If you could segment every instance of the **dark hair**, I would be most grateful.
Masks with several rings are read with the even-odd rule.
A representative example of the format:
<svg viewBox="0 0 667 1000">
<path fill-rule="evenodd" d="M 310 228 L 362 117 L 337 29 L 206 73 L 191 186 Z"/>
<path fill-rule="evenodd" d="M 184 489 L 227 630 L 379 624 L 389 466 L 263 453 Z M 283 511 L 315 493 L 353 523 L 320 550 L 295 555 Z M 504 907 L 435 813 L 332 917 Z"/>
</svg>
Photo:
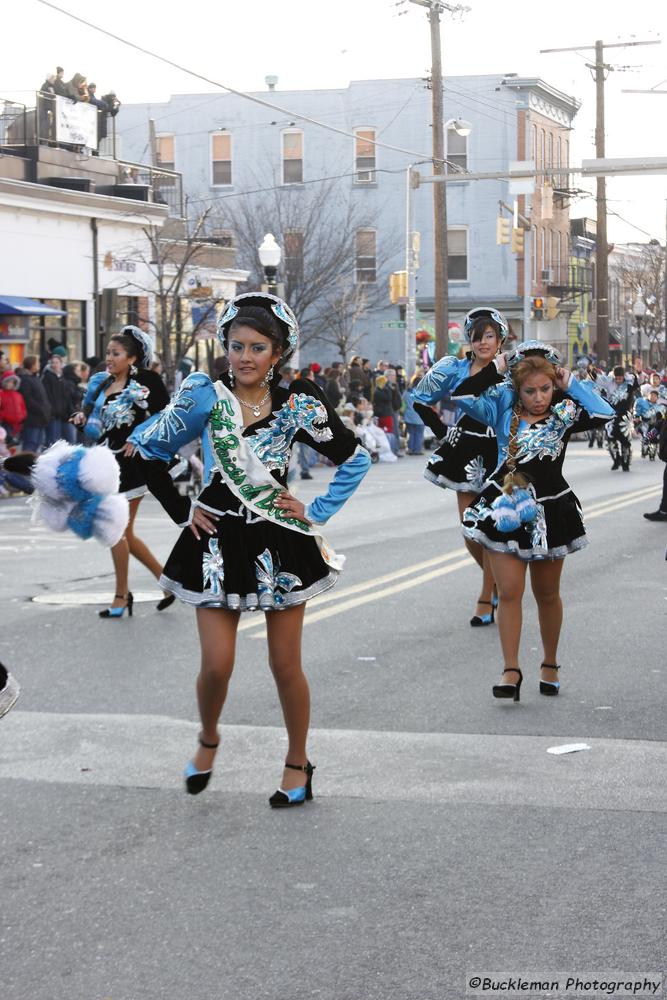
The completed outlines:
<svg viewBox="0 0 667 1000">
<path fill-rule="evenodd" d="M 130 334 L 118 333 L 113 335 L 109 338 L 109 342 L 118 342 L 125 350 L 130 358 L 134 358 L 137 363 L 140 361 L 141 352 L 139 344 Z"/>
<path fill-rule="evenodd" d="M 624 376 L 625 374 L 625 369 L 624 367 L 619 365 L 620 366 L 615 366 L 613 370 L 613 374 L 615 377 L 618 376 Z"/>
<path fill-rule="evenodd" d="M 285 341 L 277 322 L 270 312 L 260 307 L 254 306 L 247 306 L 241 308 L 232 322 L 228 327 L 224 343 L 228 347 L 228 339 L 233 330 L 242 326 L 247 326 L 271 340 L 274 348 L 283 352 L 285 348 Z"/>
<path fill-rule="evenodd" d="M 26 370 L 31 370 L 39 364 L 39 359 L 37 355 L 26 355 L 23 360 L 23 368 Z"/>
<path fill-rule="evenodd" d="M 499 324 L 489 316 L 481 315 L 473 321 L 470 337 L 470 342 L 474 343 L 482 339 L 484 333 L 488 327 L 491 327 L 499 339 L 501 338 L 501 329 Z"/>
</svg>

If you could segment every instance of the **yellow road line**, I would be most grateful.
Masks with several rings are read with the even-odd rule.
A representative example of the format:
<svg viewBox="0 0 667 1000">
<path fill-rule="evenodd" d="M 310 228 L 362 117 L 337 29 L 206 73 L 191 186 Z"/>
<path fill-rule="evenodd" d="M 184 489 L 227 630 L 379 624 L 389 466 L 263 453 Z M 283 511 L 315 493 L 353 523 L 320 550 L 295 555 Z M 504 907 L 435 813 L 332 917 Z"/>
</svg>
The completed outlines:
<svg viewBox="0 0 667 1000">
<path fill-rule="evenodd" d="M 448 562 L 466 553 L 466 548 L 461 548 L 446 554 L 352 586 L 336 592 L 330 592 L 308 604 L 315 609 L 307 612 L 304 619 L 304 626 L 316 623 L 344 612 L 407 590 L 475 563 L 468 555 L 453 564 L 438 567 L 439 563 Z M 589 520 L 633 504 L 661 492 L 661 487 L 650 487 L 598 504 L 585 513 L 585 520 Z M 239 630 L 258 629 L 250 638 L 262 638 L 264 634 L 264 622 L 250 621 L 239 625 Z M 430 566 L 437 567 L 386 588 L 380 586 Z M 316 610 L 321 604 L 336 601 L 333 607 Z M 379 585 L 381 589 L 375 589 L 370 593 L 362 593 Z"/>
<path fill-rule="evenodd" d="M 309 608 L 316 607 L 329 602 L 343 600 L 347 598 L 376 586 L 385 584 L 409 575 L 438 565 L 466 555 L 468 550 L 464 547 L 452 551 L 424 561 L 407 566 L 382 576 L 370 579 L 363 582 L 340 589 L 331 591 L 313 599 L 309 604 Z M 258 622 L 252 620 L 239 625 L 238 632 L 258 627 Z"/>
</svg>

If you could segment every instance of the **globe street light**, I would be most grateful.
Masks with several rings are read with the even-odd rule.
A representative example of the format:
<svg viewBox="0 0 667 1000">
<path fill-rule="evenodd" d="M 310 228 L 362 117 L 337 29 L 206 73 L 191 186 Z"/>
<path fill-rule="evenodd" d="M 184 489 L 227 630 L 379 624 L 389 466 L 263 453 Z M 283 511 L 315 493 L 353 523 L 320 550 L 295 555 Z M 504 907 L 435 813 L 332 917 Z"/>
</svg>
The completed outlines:
<svg viewBox="0 0 667 1000">
<path fill-rule="evenodd" d="M 259 259 L 265 274 L 266 286 L 264 290 L 272 294 L 278 294 L 278 289 L 276 279 L 277 272 L 282 256 L 282 252 L 273 235 L 267 232 L 258 250 Z"/>
</svg>

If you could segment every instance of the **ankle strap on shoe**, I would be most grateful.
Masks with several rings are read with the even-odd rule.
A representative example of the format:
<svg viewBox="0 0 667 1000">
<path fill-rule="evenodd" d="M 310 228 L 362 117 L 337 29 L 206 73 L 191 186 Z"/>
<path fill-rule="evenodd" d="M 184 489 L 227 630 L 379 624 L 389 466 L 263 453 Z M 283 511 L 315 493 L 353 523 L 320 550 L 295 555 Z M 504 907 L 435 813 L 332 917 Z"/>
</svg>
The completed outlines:
<svg viewBox="0 0 667 1000">
<path fill-rule="evenodd" d="M 552 669 L 557 671 L 560 669 L 560 665 L 554 665 L 546 663 L 542 663 L 540 669 L 544 668 L 548 669 Z"/>
<path fill-rule="evenodd" d="M 308 774 L 312 774 L 315 768 L 308 760 L 305 765 L 296 765 L 286 762 L 284 763 L 285 768 L 296 770 Z"/>
<path fill-rule="evenodd" d="M 493 601 L 486 601 L 478 598 L 477 602 L 478 604 L 482 604 L 486 605 L 493 606 Z"/>
<path fill-rule="evenodd" d="M 219 741 L 213 744 L 205 742 L 200 733 L 198 737 L 199 744 L 203 747 L 207 749 L 217 749 L 219 746 Z"/>
</svg>

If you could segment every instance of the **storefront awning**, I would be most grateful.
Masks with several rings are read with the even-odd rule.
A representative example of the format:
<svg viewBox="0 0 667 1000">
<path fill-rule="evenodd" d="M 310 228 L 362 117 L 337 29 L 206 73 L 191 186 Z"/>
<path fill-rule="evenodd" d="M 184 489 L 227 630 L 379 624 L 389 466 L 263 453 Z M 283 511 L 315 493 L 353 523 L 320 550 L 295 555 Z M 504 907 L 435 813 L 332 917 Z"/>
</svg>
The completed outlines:
<svg viewBox="0 0 667 1000">
<path fill-rule="evenodd" d="M 36 300 L 15 296 L 6 296 L 0 295 L 0 316 L 16 315 L 29 316 L 61 316 L 66 314 L 64 312 L 45 305 Z"/>
</svg>

